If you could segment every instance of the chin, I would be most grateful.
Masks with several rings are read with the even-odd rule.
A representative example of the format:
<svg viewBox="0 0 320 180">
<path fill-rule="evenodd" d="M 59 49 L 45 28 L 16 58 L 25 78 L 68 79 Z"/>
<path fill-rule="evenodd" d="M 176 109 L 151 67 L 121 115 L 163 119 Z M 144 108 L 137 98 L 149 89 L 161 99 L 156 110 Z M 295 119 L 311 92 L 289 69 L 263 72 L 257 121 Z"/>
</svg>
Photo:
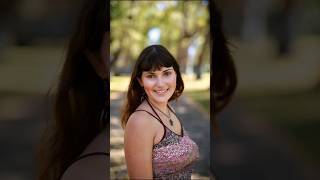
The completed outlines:
<svg viewBox="0 0 320 180">
<path fill-rule="evenodd" d="M 167 98 L 160 98 L 156 97 L 158 98 L 153 98 L 154 101 L 158 103 L 167 103 L 169 99 Z"/>
</svg>

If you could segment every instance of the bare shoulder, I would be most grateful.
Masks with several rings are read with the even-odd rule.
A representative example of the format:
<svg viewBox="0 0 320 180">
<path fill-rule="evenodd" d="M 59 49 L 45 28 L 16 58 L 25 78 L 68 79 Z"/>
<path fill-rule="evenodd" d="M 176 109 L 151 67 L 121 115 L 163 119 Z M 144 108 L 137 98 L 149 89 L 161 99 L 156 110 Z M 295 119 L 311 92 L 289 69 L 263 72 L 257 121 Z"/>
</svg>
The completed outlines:
<svg viewBox="0 0 320 180">
<path fill-rule="evenodd" d="M 128 120 L 126 127 L 135 128 L 143 128 L 147 127 L 154 126 L 154 120 L 152 116 L 146 112 L 144 111 L 137 111 L 132 114 L 131 115 Z"/>
<path fill-rule="evenodd" d="M 85 180 L 89 179 L 104 180 L 109 178 L 109 160 L 108 156 L 96 154 L 96 155 L 86 156 L 72 164 L 65 172 L 62 177 L 61 180 Z"/>
<path fill-rule="evenodd" d="M 157 125 L 155 121 L 151 115 L 143 111 L 136 111 L 130 116 L 125 127 L 125 134 L 129 134 L 140 135 L 138 134 L 144 135 L 142 134 L 146 135 L 149 134 L 152 138 L 155 134 L 157 129 Z"/>
</svg>

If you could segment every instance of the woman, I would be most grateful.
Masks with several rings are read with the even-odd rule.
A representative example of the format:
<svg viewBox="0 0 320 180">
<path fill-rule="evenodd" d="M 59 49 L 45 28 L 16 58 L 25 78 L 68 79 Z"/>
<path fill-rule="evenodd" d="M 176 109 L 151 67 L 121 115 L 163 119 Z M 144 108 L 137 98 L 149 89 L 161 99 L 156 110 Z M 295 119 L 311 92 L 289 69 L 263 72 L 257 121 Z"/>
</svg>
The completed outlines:
<svg viewBox="0 0 320 180">
<path fill-rule="evenodd" d="M 135 179 L 191 179 L 192 167 L 199 157 L 198 147 L 188 136 L 175 112 L 168 102 L 175 100 L 181 95 L 184 89 L 184 85 L 177 62 L 167 49 L 160 45 L 153 45 L 144 49 L 140 55 L 135 65 L 131 78 L 128 90 L 127 97 L 121 119 L 123 128 L 125 129 L 124 142 L 125 155 L 128 173 L 129 177 Z"/>
<path fill-rule="evenodd" d="M 44 143 L 40 149 L 39 158 L 39 179 L 48 180 L 52 179 L 56 180 L 59 179 L 68 180 L 75 179 L 79 180 L 84 179 L 108 179 L 108 165 L 109 161 L 108 150 L 109 133 L 105 130 L 109 129 L 109 122 L 107 118 L 106 110 L 109 110 L 109 92 L 107 64 L 107 24 L 106 20 L 107 14 L 106 0 L 87 0 L 83 7 L 75 32 L 70 40 L 66 57 L 55 94 L 54 99 L 54 120 L 52 127 L 48 127 L 44 139 Z"/>
</svg>

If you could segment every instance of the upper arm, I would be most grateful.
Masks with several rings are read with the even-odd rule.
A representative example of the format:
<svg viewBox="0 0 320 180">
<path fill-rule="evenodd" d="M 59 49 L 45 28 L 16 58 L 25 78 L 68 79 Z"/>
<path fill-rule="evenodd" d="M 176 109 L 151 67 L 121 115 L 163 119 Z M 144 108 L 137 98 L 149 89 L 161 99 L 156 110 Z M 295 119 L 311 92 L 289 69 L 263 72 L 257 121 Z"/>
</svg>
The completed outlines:
<svg viewBox="0 0 320 180">
<path fill-rule="evenodd" d="M 92 155 L 94 156 L 89 156 L 81 159 L 72 164 L 65 172 L 61 178 L 61 180 L 85 180 L 90 179 L 101 180 L 105 180 L 109 178 L 109 158 L 106 156 Z"/>
<path fill-rule="evenodd" d="M 124 143 L 125 156 L 126 160 L 128 173 L 130 178 L 147 179 L 152 179 L 152 160 L 153 140 L 155 136 L 155 130 L 150 119 L 145 116 L 143 116 L 141 112 L 137 112 L 130 116 L 125 128 Z"/>
</svg>

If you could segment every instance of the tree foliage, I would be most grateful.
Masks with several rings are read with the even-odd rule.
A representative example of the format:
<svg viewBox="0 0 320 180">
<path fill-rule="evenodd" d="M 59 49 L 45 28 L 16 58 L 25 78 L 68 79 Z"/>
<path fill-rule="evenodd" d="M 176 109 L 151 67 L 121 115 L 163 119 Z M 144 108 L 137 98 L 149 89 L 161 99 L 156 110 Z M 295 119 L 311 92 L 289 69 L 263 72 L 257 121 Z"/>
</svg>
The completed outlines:
<svg viewBox="0 0 320 180">
<path fill-rule="evenodd" d="M 160 40 L 155 43 L 159 43 L 167 47 L 177 59 L 183 68 L 189 64 L 188 61 L 193 61 L 192 66 L 199 61 L 196 57 L 201 53 L 203 48 L 208 48 L 209 44 L 204 45 L 209 30 L 209 16 L 207 10 L 207 4 L 203 1 L 192 1 L 188 2 L 180 1 L 111 1 L 111 54 L 112 68 L 125 68 L 132 64 L 144 47 L 148 46 L 150 44 L 150 40 L 148 36 L 149 30 L 157 28 L 160 32 Z M 194 46 L 196 50 L 197 55 L 190 59 L 188 53 L 189 46 Z M 200 66 L 202 62 L 209 63 L 208 56 L 201 55 L 202 58 L 206 58 L 207 60 L 200 60 Z"/>
</svg>

